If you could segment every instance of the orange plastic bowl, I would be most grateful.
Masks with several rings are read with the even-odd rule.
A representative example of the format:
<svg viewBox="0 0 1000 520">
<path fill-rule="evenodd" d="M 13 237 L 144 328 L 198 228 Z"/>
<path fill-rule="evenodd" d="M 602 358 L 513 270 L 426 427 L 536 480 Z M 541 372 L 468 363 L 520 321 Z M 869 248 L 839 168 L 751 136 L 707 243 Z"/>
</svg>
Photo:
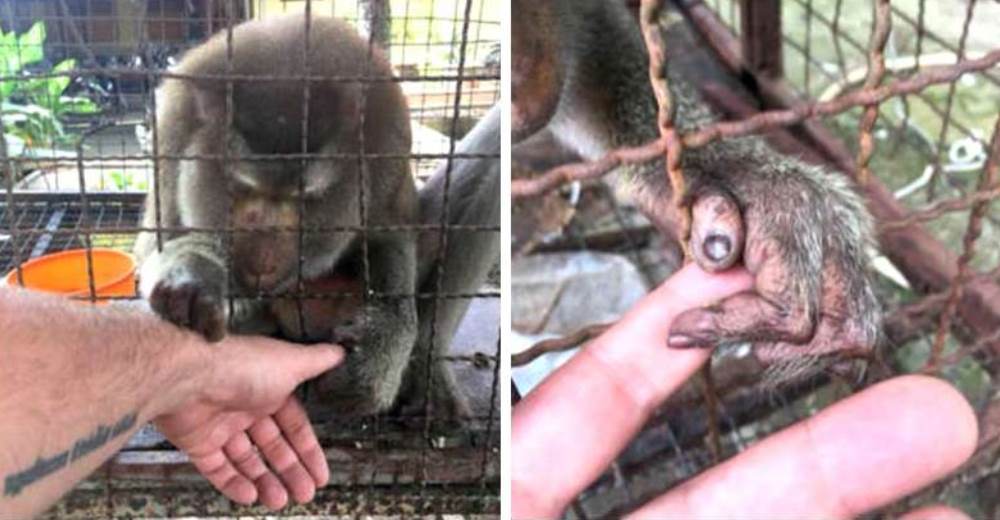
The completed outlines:
<svg viewBox="0 0 1000 520">
<path fill-rule="evenodd" d="M 21 270 L 25 288 L 67 296 L 76 299 L 90 299 L 90 285 L 88 280 L 87 253 L 85 249 L 75 249 L 38 257 L 21 265 Z M 98 297 L 135 297 L 135 262 L 131 255 L 112 249 L 94 247 L 91 251 L 95 292 Z M 11 286 L 20 286 L 16 269 L 6 275 L 6 283 Z"/>
</svg>

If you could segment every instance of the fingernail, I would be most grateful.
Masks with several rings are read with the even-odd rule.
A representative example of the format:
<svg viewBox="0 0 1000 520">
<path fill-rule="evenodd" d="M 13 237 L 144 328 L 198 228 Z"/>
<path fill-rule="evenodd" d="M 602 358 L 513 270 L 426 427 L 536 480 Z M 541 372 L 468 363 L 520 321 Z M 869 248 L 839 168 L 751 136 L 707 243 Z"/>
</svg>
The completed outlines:
<svg viewBox="0 0 1000 520">
<path fill-rule="evenodd" d="M 731 253 L 732 249 L 732 242 L 728 236 L 720 233 L 713 233 L 706 238 L 703 244 L 703 252 L 707 258 L 717 262 L 721 261 Z"/>
<path fill-rule="evenodd" d="M 667 343 L 669 348 L 684 349 L 691 348 L 696 346 L 694 338 L 681 334 L 673 334 L 668 337 Z"/>
</svg>

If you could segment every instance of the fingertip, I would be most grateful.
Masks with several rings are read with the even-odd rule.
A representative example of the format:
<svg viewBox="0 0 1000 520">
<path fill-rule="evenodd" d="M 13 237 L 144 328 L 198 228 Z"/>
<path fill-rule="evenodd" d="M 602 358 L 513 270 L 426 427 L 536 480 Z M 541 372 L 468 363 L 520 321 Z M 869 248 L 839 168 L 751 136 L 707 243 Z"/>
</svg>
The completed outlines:
<svg viewBox="0 0 1000 520">
<path fill-rule="evenodd" d="M 312 468 L 308 468 L 313 475 L 314 481 L 317 488 L 322 488 L 328 486 L 330 479 L 330 473 L 328 465 L 324 456 L 322 459 L 322 464 L 318 464 L 318 467 Z"/>
<path fill-rule="evenodd" d="M 293 498 L 297 504 L 305 504 L 311 502 L 315 496 L 316 488 L 314 485 L 308 485 L 304 486 L 301 486 L 299 490 L 293 492 Z"/>
<path fill-rule="evenodd" d="M 331 368 L 340 364 L 343 360 L 346 355 L 346 351 L 342 346 L 335 344 L 328 344 L 324 346 L 329 352 L 333 354 L 332 359 L 332 363 Z"/>
<path fill-rule="evenodd" d="M 296 353 L 299 366 L 298 376 L 301 381 L 307 380 L 317 376 L 335 367 L 343 362 L 346 354 L 343 348 L 338 345 L 327 344 L 304 347 L 298 347 Z"/>
<path fill-rule="evenodd" d="M 262 485 L 260 492 L 260 502 L 271 511 L 276 511 L 282 509 L 288 502 L 288 494 L 286 489 L 272 476 L 272 481 Z"/>
<path fill-rule="evenodd" d="M 950 451 L 955 466 L 961 464 L 974 453 L 979 439 L 979 427 L 976 413 L 964 395 L 951 384 L 939 378 L 925 375 L 908 375 L 897 377 L 880 385 L 897 385 L 896 389 L 909 402 L 920 404 L 912 410 L 922 415 L 917 420 L 924 424 L 931 425 L 938 431 L 938 435 L 952 447 Z"/>
<path fill-rule="evenodd" d="M 240 478 L 230 483 L 224 493 L 230 500 L 243 505 L 251 505 L 257 501 L 258 495 L 256 487 L 246 479 Z"/>
</svg>

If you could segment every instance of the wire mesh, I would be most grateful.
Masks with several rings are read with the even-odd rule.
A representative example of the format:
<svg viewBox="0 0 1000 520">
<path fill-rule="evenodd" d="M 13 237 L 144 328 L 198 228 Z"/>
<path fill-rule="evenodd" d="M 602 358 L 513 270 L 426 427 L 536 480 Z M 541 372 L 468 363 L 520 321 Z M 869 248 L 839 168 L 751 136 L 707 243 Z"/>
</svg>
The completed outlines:
<svg viewBox="0 0 1000 520">
<path fill-rule="evenodd" d="M 392 154 L 366 153 L 318 155 L 309 145 L 310 91 L 318 81 L 356 83 L 364 90 L 375 81 L 398 82 L 408 102 L 413 134 L 413 149 L 394 158 L 407 160 L 419 186 L 439 170 L 450 180 L 454 161 L 468 159 L 499 161 L 499 153 L 459 153 L 455 145 L 490 109 L 499 98 L 500 6 L 485 1 L 395 0 L 148 0 L 140 2 L 101 0 L 20 1 L 0 0 L 1 51 L 7 58 L 0 76 L 4 194 L 0 201 L 0 273 L 14 272 L 15 284 L 22 282 L 25 263 L 47 254 L 79 248 L 87 249 L 90 300 L 130 300 L 136 297 L 105 297 L 96 293 L 89 250 L 100 246 L 130 252 L 140 231 L 156 233 L 160 249 L 171 232 L 208 231 L 230 237 L 241 229 L 237 222 L 213 229 L 175 228 L 160 219 L 159 202 L 155 227 L 142 224 L 144 194 L 164 189 L 159 165 L 163 159 L 200 159 L 196 154 L 171 157 L 158 149 L 155 88 L 166 79 L 225 81 L 228 85 L 226 114 L 233 114 L 232 84 L 241 81 L 287 81 L 284 75 L 242 77 L 231 71 L 219 77 L 186 77 L 170 68 L 184 53 L 219 32 L 228 34 L 241 22 L 296 12 L 341 18 L 355 26 L 373 49 L 384 49 L 393 65 L 394 78 L 368 76 L 327 78 L 303 73 L 302 141 L 299 153 L 240 156 L 238 160 L 298 162 L 338 159 L 357 160 L 363 171 L 371 158 L 393 158 Z M 310 294 L 308 290 L 233 295 L 230 300 L 293 297 L 298 303 L 307 298 L 414 298 L 419 301 L 469 301 L 474 309 L 460 327 L 463 344 L 425 361 L 446 364 L 471 398 L 473 414 L 459 419 L 437 416 L 428 399 L 423 411 L 345 419 L 326 419 L 315 424 L 331 465 L 333 483 L 311 504 L 286 509 L 280 514 L 497 514 L 499 510 L 498 281 L 494 275 L 485 285 L 457 292 L 419 286 L 413 294 L 374 293 L 366 266 L 359 294 Z M 254 514 L 260 510 L 235 506 L 210 489 L 177 451 L 147 427 L 115 458 L 48 513 L 57 518 Z M 267 228 L 278 233 L 310 233 L 372 233 L 406 231 L 439 235 L 442 250 L 462 246 L 461 236 L 485 233 L 499 241 L 499 224 L 455 224 L 449 221 L 447 189 L 442 219 L 432 223 L 408 222 L 394 227 L 367 222 L 364 205 L 360 226 Z M 449 276 L 439 258 L 438 280 Z M 211 158 L 232 164 L 227 152 Z M 454 338 L 431 336 L 430 341 L 447 343 Z M 357 195 L 362 204 L 371 200 L 363 189 Z M 301 217 L 305 205 L 300 197 L 297 211 Z"/>
<path fill-rule="evenodd" d="M 626 196 L 614 194 L 601 179 L 621 164 L 645 162 L 721 140 L 755 133 L 794 143 L 795 152 L 807 161 L 831 165 L 864 183 L 877 224 L 883 254 L 873 260 L 886 317 L 882 327 L 888 339 L 881 364 L 887 375 L 920 372 L 943 376 L 961 389 L 981 414 L 983 429 L 978 452 L 961 470 L 943 482 L 879 511 L 890 516 L 929 502 L 949 502 L 977 518 L 997 515 L 997 466 L 995 355 L 1000 343 L 1000 171 L 1000 95 L 997 78 L 1000 49 L 991 33 L 1000 16 L 996 3 L 971 1 L 966 3 L 796 0 L 783 2 L 679 0 L 656 21 L 663 32 L 663 48 L 651 48 L 651 60 L 664 59 L 699 85 L 722 85 L 726 92 L 703 88 L 703 96 L 725 117 L 717 123 L 628 149 L 616 149 L 599 161 L 558 166 L 536 177 L 513 180 L 514 200 L 548 194 L 571 202 L 569 222 L 521 250 L 532 254 L 559 251 L 607 252 L 626 258 L 654 285 L 677 267 L 677 259 L 663 256 L 663 241 Z M 807 416 L 857 389 L 826 374 L 767 396 L 751 389 L 738 364 L 724 353 L 714 358 L 716 389 L 722 405 L 714 426 L 698 391 L 682 391 L 662 407 L 603 476 L 577 498 L 567 517 L 613 517 L 634 508 L 713 464 L 707 438 L 713 427 L 719 431 L 726 458 L 766 435 Z M 603 330 L 603 324 L 579 323 L 579 333 L 540 342 L 514 358 L 515 367 L 541 355 L 575 346 Z M 777 136 L 790 127 L 795 135 Z"/>
</svg>

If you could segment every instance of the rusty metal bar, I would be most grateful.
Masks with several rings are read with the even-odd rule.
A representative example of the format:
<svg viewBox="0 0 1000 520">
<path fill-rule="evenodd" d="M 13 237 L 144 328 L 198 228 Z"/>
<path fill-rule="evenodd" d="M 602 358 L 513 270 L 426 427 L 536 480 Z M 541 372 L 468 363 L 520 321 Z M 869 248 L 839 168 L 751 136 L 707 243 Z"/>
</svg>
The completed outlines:
<svg viewBox="0 0 1000 520">
<path fill-rule="evenodd" d="M 802 124 L 806 131 L 806 137 L 820 148 L 826 157 L 843 171 L 854 174 L 857 170 L 856 162 L 841 142 L 818 123 L 814 118 L 839 114 L 858 106 L 873 105 L 901 95 L 917 93 L 933 85 L 955 81 L 964 74 L 1000 65 L 1000 48 L 974 60 L 967 60 L 951 66 L 937 68 L 878 87 L 857 90 L 825 102 L 802 103 L 789 85 L 780 79 L 756 77 L 756 84 L 766 101 L 780 108 L 759 113 L 742 120 L 717 122 L 674 139 L 664 138 L 639 146 L 620 148 L 593 162 L 572 164 L 555 168 L 537 177 L 512 181 L 511 194 L 516 198 L 541 195 L 571 181 L 592 179 L 602 176 L 622 164 L 649 162 L 669 150 L 671 140 L 679 140 L 687 148 L 698 148 L 720 139 L 756 134 L 765 129 Z M 730 35 L 730 41 L 718 48 L 720 58 L 727 62 L 726 53 L 733 52 L 735 39 Z M 729 57 L 736 60 L 731 67 L 738 74 L 749 73 L 737 54 Z M 690 17 L 697 23 L 709 23 L 707 16 L 702 14 Z M 702 34 L 719 34 L 719 28 L 711 28 Z M 908 212 L 899 206 L 900 219 Z M 706 37 L 714 50 L 716 44 Z"/>
<path fill-rule="evenodd" d="M 782 77 L 784 72 L 783 64 L 781 6 L 780 0 L 739 0 L 741 28 L 741 48 L 748 67 L 758 73 L 768 77 Z"/>
</svg>

